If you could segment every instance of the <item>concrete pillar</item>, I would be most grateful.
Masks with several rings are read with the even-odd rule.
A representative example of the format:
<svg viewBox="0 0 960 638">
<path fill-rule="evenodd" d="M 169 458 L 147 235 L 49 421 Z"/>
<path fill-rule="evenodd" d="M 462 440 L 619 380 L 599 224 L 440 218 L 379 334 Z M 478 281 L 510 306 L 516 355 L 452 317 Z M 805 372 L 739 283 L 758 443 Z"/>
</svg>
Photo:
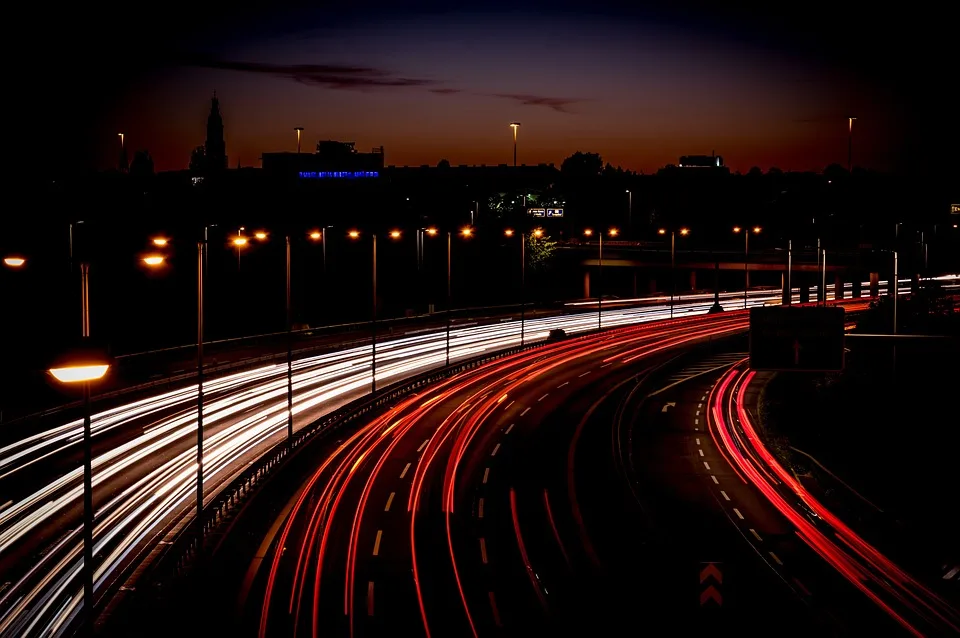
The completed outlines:
<svg viewBox="0 0 960 638">
<path fill-rule="evenodd" d="M 787 275 L 784 271 L 781 275 L 781 284 L 782 294 L 781 301 L 782 305 L 790 305 L 791 299 L 790 291 L 787 287 Z"/>
<path fill-rule="evenodd" d="M 583 290 L 583 296 L 586 300 L 591 297 L 590 290 L 591 287 L 590 282 L 591 284 L 590 269 L 584 271 Z"/>
<path fill-rule="evenodd" d="M 799 303 L 804 304 L 810 303 L 810 285 L 809 278 L 803 277 L 799 285 Z"/>
<path fill-rule="evenodd" d="M 871 297 L 875 297 L 879 296 L 879 272 L 870 272 L 869 275 L 869 294 Z"/>
<path fill-rule="evenodd" d="M 858 272 L 854 272 L 854 277 L 852 283 L 852 298 L 862 298 L 862 273 Z"/>
<path fill-rule="evenodd" d="M 690 290 L 693 291 L 697 290 L 696 270 L 691 270 L 689 274 Z"/>
<path fill-rule="evenodd" d="M 835 299 L 838 300 L 844 299 L 844 283 L 843 278 L 839 270 L 834 272 L 834 289 Z"/>
</svg>

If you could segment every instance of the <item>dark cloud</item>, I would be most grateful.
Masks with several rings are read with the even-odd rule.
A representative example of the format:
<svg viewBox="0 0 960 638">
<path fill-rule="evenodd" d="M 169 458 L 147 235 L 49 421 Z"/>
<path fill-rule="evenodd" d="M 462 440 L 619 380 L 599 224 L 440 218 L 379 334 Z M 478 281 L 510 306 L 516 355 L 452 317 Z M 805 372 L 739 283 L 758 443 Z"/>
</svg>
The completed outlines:
<svg viewBox="0 0 960 638">
<path fill-rule="evenodd" d="M 570 113 L 569 106 L 583 101 L 576 98 L 561 98 L 555 97 L 524 94 L 492 94 L 495 97 L 513 100 L 523 105 L 538 106 L 543 106 L 559 112 Z"/>
<path fill-rule="evenodd" d="M 447 88 L 443 87 L 441 88 L 435 88 L 429 89 L 432 93 L 444 95 L 450 95 L 460 93 L 462 92 L 461 89 L 451 88 Z"/>
<path fill-rule="evenodd" d="M 403 77 L 384 70 L 371 67 L 322 64 L 299 64 L 289 65 L 225 60 L 203 56 L 187 56 L 182 61 L 185 65 L 214 69 L 229 70 L 288 78 L 303 84 L 343 90 L 375 88 L 420 87 L 435 85 L 438 81 L 426 79 Z"/>
</svg>

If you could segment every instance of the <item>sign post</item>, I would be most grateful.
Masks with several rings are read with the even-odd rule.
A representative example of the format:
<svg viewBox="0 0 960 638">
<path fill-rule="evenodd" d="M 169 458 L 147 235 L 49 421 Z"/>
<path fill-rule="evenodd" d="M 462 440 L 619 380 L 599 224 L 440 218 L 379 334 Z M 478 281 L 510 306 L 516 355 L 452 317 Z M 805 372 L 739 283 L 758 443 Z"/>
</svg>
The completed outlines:
<svg viewBox="0 0 960 638">
<path fill-rule="evenodd" d="M 838 371 L 844 368 L 845 322 L 845 310 L 841 307 L 754 307 L 750 313 L 750 367 L 754 370 L 789 371 Z"/>
</svg>

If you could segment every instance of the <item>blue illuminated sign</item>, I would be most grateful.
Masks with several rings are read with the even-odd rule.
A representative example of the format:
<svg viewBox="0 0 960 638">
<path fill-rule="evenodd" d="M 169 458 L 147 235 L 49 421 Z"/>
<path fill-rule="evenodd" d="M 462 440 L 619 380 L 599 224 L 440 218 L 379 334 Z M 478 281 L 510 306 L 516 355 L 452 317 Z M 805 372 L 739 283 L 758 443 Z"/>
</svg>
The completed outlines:
<svg viewBox="0 0 960 638">
<path fill-rule="evenodd" d="M 379 171 L 300 171 L 298 177 L 308 179 L 323 179 L 327 178 L 340 179 L 369 178 L 375 178 L 379 177 Z"/>
</svg>

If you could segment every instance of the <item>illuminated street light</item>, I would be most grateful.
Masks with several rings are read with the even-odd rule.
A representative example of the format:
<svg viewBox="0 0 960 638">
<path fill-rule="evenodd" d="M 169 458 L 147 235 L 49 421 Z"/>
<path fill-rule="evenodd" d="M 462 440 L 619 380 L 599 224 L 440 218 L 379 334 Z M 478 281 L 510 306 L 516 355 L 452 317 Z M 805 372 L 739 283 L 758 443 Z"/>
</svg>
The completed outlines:
<svg viewBox="0 0 960 638">
<path fill-rule="evenodd" d="M 733 230 L 734 233 L 740 233 L 742 229 L 738 226 L 734 226 L 732 230 Z"/>
<path fill-rule="evenodd" d="M 461 229 L 461 234 L 465 237 L 471 237 L 473 233 L 473 230 L 469 227 L 465 227 Z"/>
<path fill-rule="evenodd" d="M 109 364 L 105 363 L 92 363 L 88 364 L 79 364 L 49 369 L 49 373 L 58 381 L 62 383 L 75 383 L 96 381 L 104 377 L 109 369 Z"/>
<path fill-rule="evenodd" d="M 759 234 L 761 231 L 762 230 L 761 227 L 757 226 L 756 226 L 752 229 L 755 234 Z"/>
<path fill-rule="evenodd" d="M 588 229 L 590 228 L 583 230 L 583 234 L 586 236 L 592 236 L 593 232 L 592 229 Z"/>
<path fill-rule="evenodd" d="M 508 125 L 513 129 L 514 145 L 514 167 L 518 166 L 517 165 L 517 141 L 518 129 L 521 123 L 517 122 L 513 122 Z"/>
<path fill-rule="evenodd" d="M 348 232 L 348 237 L 352 239 L 358 239 L 360 235 L 359 231 L 355 230 L 352 230 Z"/>
<path fill-rule="evenodd" d="M 401 232 L 398 230 L 391 230 L 389 234 L 392 239 L 399 239 L 401 236 Z"/>
<path fill-rule="evenodd" d="M 544 231 L 540 228 L 538 228 L 533 231 L 533 236 L 537 238 L 541 238 L 544 234 Z"/>
<path fill-rule="evenodd" d="M 157 237 L 152 240 L 153 244 L 158 247 L 166 247 L 169 242 L 168 238 L 161 237 Z"/>
<path fill-rule="evenodd" d="M 658 230 L 658 234 L 661 235 L 665 235 L 667 231 L 666 230 L 665 228 L 661 228 Z"/>
<path fill-rule="evenodd" d="M 254 235 L 256 239 L 261 240 L 261 241 L 266 239 L 267 237 L 267 233 L 263 231 L 257 231 Z"/>
<path fill-rule="evenodd" d="M 239 248 L 244 246 L 248 243 L 248 239 L 245 237 L 239 236 L 241 237 L 234 238 L 233 240 L 233 244 Z"/>
<path fill-rule="evenodd" d="M 163 255 L 148 255 L 143 258 L 143 262 L 148 265 L 153 267 L 158 266 L 163 264 L 165 259 Z"/>
<path fill-rule="evenodd" d="M 315 241 L 323 239 L 322 238 L 322 233 L 319 231 L 312 231 L 309 235 L 310 239 Z"/>
<path fill-rule="evenodd" d="M 744 303 L 743 308 L 747 308 L 749 281 L 748 266 L 749 232 L 744 232 L 745 245 L 744 246 Z M 759 234 L 763 229 L 759 226 L 755 226 L 751 229 L 754 234 Z M 740 233 L 743 229 L 739 226 L 733 226 L 733 233 Z"/>
<path fill-rule="evenodd" d="M 514 235 L 514 231 L 511 229 L 505 229 L 504 233 L 506 237 L 511 237 Z"/>
<path fill-rule="evenodd" d="M 680 231 L 679 231 L 682 236 L 685 236 L 689 234 L 689 229 L 685 228 L 681 228 Z"/>
<path fill-rule="evenodd" d="M 426 233 L 431 236 L 433 236 L 437 235 L 438 231 L 436 228 L 432 227 L 426 229 Z"/>
<path fill-rule="evenodd" d="M 9 256 L 4 259 L 4 264 L 9 267 L 14 268 L 19 268 L 23 266 L 26 261 L 24 258 L 17 256 Z"/>
<path fill-rule="evenodd" d="M 619 234 L 619 230 L 616 228 L 611 228 L 609 231 L 609 236 L 614 237 L 615 237 Z"/>
</svg>

